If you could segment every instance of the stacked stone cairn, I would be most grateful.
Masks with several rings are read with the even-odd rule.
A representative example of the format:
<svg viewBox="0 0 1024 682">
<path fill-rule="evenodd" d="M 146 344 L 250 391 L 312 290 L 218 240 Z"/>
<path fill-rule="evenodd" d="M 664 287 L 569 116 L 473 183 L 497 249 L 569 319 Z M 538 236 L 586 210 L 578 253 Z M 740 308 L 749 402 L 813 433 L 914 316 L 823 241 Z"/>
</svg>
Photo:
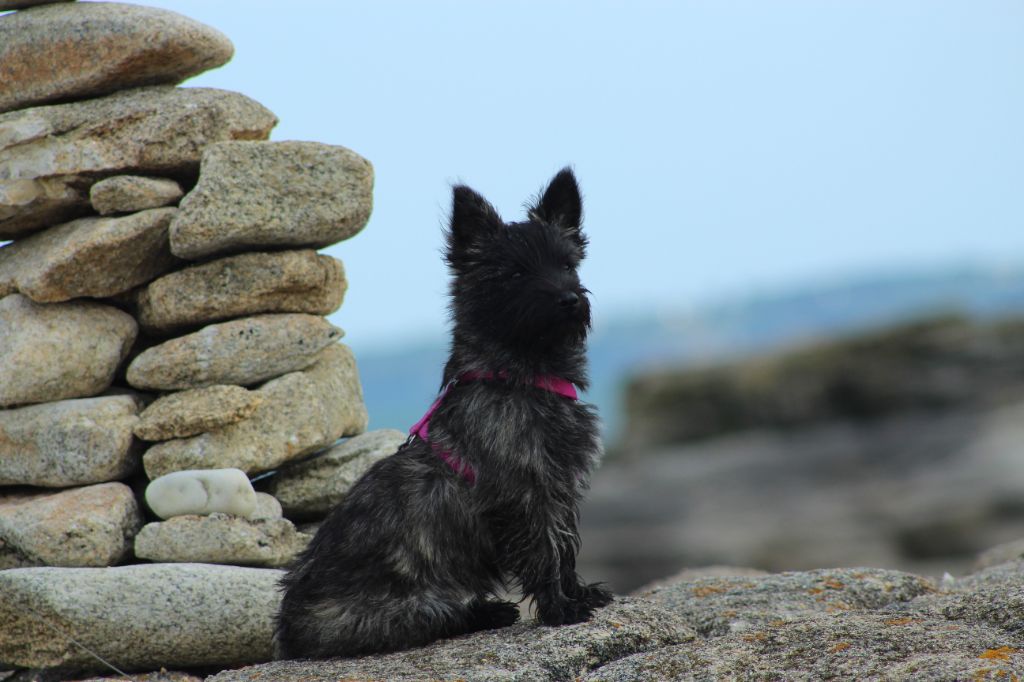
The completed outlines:
<svg viewBox="0 0 1024 682">
<path fill-rule="evenodd" d="M 96 669 L 222 668 L 269 659 L 280 571 L 311 538 L 292 522 L 319 520 L 371 463 L 395 450 L 403 435 L 393 431 L 365 433 L 367 417 L 353 355 L 325 316 L 339 309 L 347 286 L 341 262 L 315 251 L 357 234 L 371 215 L 372 165 L 348 149 L 315 142 L 267 142 L 277 118 L 260 104 L 236 92 L 177 87 L 178 82 L 229 61 L 233 45 L 217 31 L 171 12 L 126 4 L 0 0 L 0 32 L 0 667 L 26 679 L 44 669 L 48 680 Z"/>
</svg>

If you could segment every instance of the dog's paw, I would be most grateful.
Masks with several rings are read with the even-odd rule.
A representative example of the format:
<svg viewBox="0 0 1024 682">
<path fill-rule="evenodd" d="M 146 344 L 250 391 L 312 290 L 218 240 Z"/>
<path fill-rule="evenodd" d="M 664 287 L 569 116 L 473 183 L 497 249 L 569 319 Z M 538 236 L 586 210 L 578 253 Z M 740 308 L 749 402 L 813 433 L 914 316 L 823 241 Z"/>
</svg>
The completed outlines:
<svg viewBox="0 0 1024 682">
<path fill-rule="evenodd" d="M 538 616 L 543 624 L 552 626 L 579 623 L 589 620 L 592 616 L 595 609 L 605 606 L 613 601 L 613 595 L 599 583 L 585 585 L 579 585 L 565 600 L 538 604 Z"/>
<path fill-rule="evenodd" d="M 470 630 L 474 631 L 500 628 L 509 626 L 520 620 L 520 613 L 516 604 L 504 601 L 476 601 L 470 607 Z"/>
<path fill-rule="evenodd" d="M 578 594 L 573 595 L 574 600 L 584 603 L 593 608 L 599 608 L 610 604 L 614 599 L 613 594 L 600 583 L 593 583 L 585 585 L 581 585 Z"/>
</svg>

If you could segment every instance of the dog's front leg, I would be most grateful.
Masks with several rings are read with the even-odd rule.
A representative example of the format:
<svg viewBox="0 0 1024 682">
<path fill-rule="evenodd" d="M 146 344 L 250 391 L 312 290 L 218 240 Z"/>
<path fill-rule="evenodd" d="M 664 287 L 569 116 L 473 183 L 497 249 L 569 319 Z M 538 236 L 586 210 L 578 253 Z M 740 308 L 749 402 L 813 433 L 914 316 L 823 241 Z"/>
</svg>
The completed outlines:
<svg viewBox="0 0 1024 682">
<path fill-rule="evenodd" d="M 518 553 L 515 572 L 521 581 L 525 593 L 534 598 L 539 619 L 546 625 L 556 625 L 578 623 L 589 619 L 594 609 L 612 602 L 612 596 L 602 585 L 582 583 L 575 569 L 579 540 L 575 506 L 560 504 L 536 505 L 532 511 L 528 547 Z"/>
</svg>

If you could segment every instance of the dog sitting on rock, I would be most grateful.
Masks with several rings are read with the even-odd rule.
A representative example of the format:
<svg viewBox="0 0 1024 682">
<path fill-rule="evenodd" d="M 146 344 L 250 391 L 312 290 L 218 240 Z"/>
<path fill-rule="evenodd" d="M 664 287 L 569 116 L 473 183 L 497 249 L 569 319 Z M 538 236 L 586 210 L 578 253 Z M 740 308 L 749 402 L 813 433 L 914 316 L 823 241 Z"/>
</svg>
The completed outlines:
<svg viewBox="0 0 1024 682">
<path fill-rule="evenodd" d="M 596 412 L 577 398 L 576 388 L 586 388 L 585 340 L 590 326 L 590 304 L 577 272 L 588 242 L 581 230 L 582 202 L 572 170 L 557 173 L 523 222 L 505 223 L 485 199 L 467 186 L 455 186 L 446 257 L 453 276 L 450 286 L 453 334 L 440 395 L 399 451 L 373 465 L 332 511 L 281 583 L 284 593 L 276 625 L 276 653 L 279 658 L 325 658 L 401 650 L 462 633 L 511 625 L 519 618 L 518 606 L 494 597 L 511 585 L 533 598 L 540 621 L 548 626 L 581 622 L 613 598 L 601 585 L 583 583 L 574 568 L 579 547 L 578 508 L 600 449 Z"/>
</svg>

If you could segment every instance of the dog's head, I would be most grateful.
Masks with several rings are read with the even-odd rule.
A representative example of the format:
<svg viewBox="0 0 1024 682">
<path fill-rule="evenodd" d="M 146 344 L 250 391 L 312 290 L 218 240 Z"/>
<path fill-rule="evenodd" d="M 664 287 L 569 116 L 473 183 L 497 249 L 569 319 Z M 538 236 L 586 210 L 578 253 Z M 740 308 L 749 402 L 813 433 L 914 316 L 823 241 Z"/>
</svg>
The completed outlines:
<svg viewBox="0 0 1024 682">
<path fill-rule="evenodd" d="M 454 275 L 451 288 L 453 314 L 457 325 L 467 325 L 477 334 L 522 346 L 539 347 L 567 341 L 578 342 L 584 339 L 590 324 L 590 305 L 586 290 L 580 283 L 578 267 L 585 255 L 587 240 L 581 230 L 582 200 L 573 172 L 566 167 L 556 175 L 537 201 L 528 208 L 528 221 L 506 224 L 490 203 L 469 187 L 461 185 L 454 188 L 450 227 L 447 233 L 447 260 Z"/>
</svg>

